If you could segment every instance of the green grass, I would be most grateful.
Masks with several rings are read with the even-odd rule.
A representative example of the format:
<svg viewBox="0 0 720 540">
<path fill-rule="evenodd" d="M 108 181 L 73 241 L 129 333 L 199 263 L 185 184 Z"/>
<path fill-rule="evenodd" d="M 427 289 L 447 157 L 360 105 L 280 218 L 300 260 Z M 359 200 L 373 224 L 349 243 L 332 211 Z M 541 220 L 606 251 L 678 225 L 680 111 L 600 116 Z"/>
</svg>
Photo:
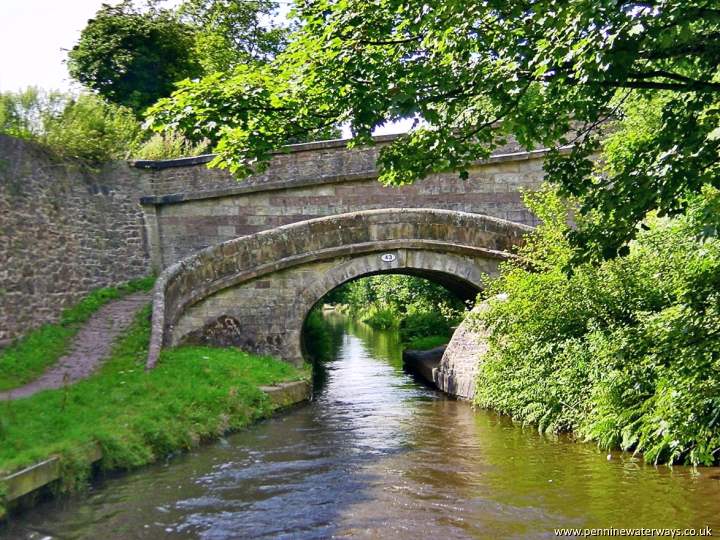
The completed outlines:
<svg viewBox="0 0 720 540">
<path fill-rule="evenodd" d="M 413 339 L 403 344 L 404 349 L 411 350 L 428 350 L 447 344 L 450 338 L 446 336 L 432 335 Z"/>
<path fill-rule="evenodd" d="M 375 329 L 385 330 L 399 327 L 398 326 L 400 321 L 396 313 L 390 308 L 380 307 L 373 305 L 360 313 L 360 320 Z"/>
<path fill-rule="evenodd" d="M 54 454 L 61 455 L 63 464 L 60 491 L 70 491 L 83 484 L 91 470 L 89 461 L 78 448 L 97 442 L 104 452 L 100 467 L 104 470 L 133 468 L 152 462 L 171 453 L 196 446 L 202 441 L 212 439 L 228 431 L 240 428 L 272 412 L 274 406 L 258 386 L 309 377 L 307 373 L 275 359 L 254 356 L 232 349 L 218 349 L 203 347 L 184 347 L 163 351 L 157 368 L 147 373 L 144 368 L 150 331 L 150 306 L 142 310 L 130 328 L 116 344 L 110 357 L 97 374 L 65 389 L 49 390 L 25 399 L 0 403 L 0 472 L 8 473 Z"/>
<path fill-rule="evenodd" d="M 64 310 L 58 323 L 45 325 L 31 332 L 0 352 L 0 390 L 7 390 L 26 384 L 39 376 L 50 365 L 56 362 L 67 350 L 73 338 L 85 322 L 104 305 L 113 300 L 138 291 L 147 291 L 153 288 L 155 277 L 147 277 L 131 281 L 124 285 L 95 290 L 73 307 Z"/>
</svg>

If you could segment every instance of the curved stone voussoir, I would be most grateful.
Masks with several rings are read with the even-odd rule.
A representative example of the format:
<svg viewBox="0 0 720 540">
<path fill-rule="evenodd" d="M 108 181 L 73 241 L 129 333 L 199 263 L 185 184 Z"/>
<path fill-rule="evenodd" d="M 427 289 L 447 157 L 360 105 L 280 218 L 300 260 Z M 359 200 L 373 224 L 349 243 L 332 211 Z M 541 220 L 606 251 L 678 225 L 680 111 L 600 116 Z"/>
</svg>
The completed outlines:
<svg viewBox="0 0 720 540">
<path fill-rule="evenodd" d="M 511 251 L 532 227 L 482 215 L 447 210 L 390 208 L 349 213 L 299 222 L 241 237 L 207 248 L 171 266 L 162 273 L 155 288 L 152 333 L 147 367 L 154 367 L 162 347 L 188 342 L 238 346 L 250 352 L 273 355 L 295 363 L 302 362 L 301 328 L 308 311 L 330 290 L 347 281 L 367 275 L 386 273 L 402 273 L 422 276 L 437 281 L 463 296 L 473 296 L 482 286 L 483 275 L 496 273 L 499 262 L 511 256 Z"/>
</svg>

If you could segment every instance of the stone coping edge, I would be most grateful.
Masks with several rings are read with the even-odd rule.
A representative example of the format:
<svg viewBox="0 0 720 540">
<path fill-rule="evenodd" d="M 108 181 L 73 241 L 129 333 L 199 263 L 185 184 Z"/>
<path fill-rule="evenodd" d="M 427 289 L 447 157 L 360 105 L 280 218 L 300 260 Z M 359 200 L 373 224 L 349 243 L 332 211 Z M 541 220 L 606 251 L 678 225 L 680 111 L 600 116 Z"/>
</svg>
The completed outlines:
<svg viewBox="0 0 720 540">
<path fill-rule="evenodd" d="M 190 166 L 207 163 L 215 158 L 217 154 L 205 154 L 197 156 L 176 158 L 163 160 L 130 160 L 129 164 L 134 167 L 142 169 L 148 169 L 159 170 L 176 167 Z M 285 145 L 281 149 L 270 152 L 274 155 L 345 147 L 353 139 L 333 139 L 327 140 Z M 406 134 L 392 134 L 372 137 L 375 143 L 390 142 Z"/>
<path fill-rule="evenodd" d="M 52 457 L 0 478 L 0 484 L 4 489 L 5 496 L 3 502 L 7 504 L 39 490 L 58 480 L 61 475 L 61 459 L 58 455 Z M 295 404 L 312 399 L 312 386 L 308 379 L 281 383 L 270 386 L 261 386 L 260 389 L 268 395 L 276 411 Z M 102 459 L 103 453 L 98 443 L 92 443 L 83 448 L 92 465 Z M 4 514 L 0 505 L 0 522 L 8 517 L 9 512 Z"/>
<path fill-rule="evenodd" d="M 328 175 L 312 179 L 283 180 L 254 184 L 242 184 L 238 181 L 239 185 L 189 193 L 173 193 L 161 195 L 144 196 L 140 198 L 140 205 L 174 204 L 198 200 L 218 198 L 255 193 L 330 184 L 372 179 L 377 179 L 379 173 L 375 170 L 335 175 Z M 485 160 L 474 162 L 472 166 L 490 165 L 490 164 L 538 159 L 546 155 L 550 149 L 542 149 L 538 150 L 494 155 Z M 176 160 L 168 160 L 176 163 L 161 168 L 188 166 L 209 162 L 215 155 L 208 155 L 195 158 L 183 158 Z M 200 158 L 208 158 L 204 161 L 199 161 Z"/>
</svg>

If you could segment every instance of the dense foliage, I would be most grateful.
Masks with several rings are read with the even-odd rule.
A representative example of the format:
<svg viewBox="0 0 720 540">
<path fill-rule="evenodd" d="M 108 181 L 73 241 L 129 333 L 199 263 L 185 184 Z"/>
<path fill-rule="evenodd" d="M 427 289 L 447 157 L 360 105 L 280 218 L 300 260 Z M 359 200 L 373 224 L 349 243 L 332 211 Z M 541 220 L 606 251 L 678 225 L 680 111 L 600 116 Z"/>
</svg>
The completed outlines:
<svg viewBox="0 0 720 540">
<path fill-rule="evenodd" d="M 88 88 L 93 90 L 113 103 L 129 107 L 138 115 L 159 98 L 170 95 L 177 80 L 201 76 L 202 68 L 194 53 L 194 31 L 192 27 L 182 22 L 175 12 L 154 7 L 144 11 L 137 9 L 131 0 L 126 0 L 115 6 L 104 4 L 83 30 L 79 42 L 68 52 L 68 68 L 71 76 Z"/>
<path fill-rule="evenodd" d="M 400 275 L 379 275 L 359 279 L 348 283 L 331 292 L 323 301 L 330 303 L 337 303 L 349 306 L 352 315 L 375 328 L 382 329 L 398 328 L 403 342 L 431 336 L 447 341 L 452 333 L 452 329 L 460 320 L 466 306 L 445 288 L 428 280 L 412 276 Z"/>
<path fill-rule="evenodd" d="M 45 120 L 44 128 L 45 132 L 40 139 L 62 157 L 77 159 L 92 163 L 100 163 L 116 159 L 126 158 L 141 136 L 141 127 L 128 109 L 111 104 L 93 94 L 81 94 L 68 98 L 62 111 L 56 115 L 49 115 Z"/>
<path fill-rule="evenodd" d="M 566 239 L 566 207 L 550 189 L 531 198 L 530 205 L 544 221 L 522 252 L 526 264 L 510 263 L 503 268 L 502 277 L 491 285 L 487 295 L 505 294 L 489 300 L 490 309 L 479 316 L 491 328 L 490 351 L 482 364 L 477 386 L 476 404 L 506 413 L 523 422 L 537 424 L 542 431 L 574 431 L 579 437 L 597 441 L 604 449 L 617 446 L 642 452 L 649 462 L 720 463 L 720 242 L 717 238 L 701 239 L 705 213 L 719 202 L 719 191 L 708 188 L 691 202 L 688 215 L 676 219 L 648 217 L 636 240 L 630 243 L 628 256 L 593 265 L 577 265 L 571 275 L 563 271 L 573 253 Z"/>
<path fill-rule="evenodd" d="M 45 92 L 35 87 L 30 87 L 22 91 L 14 92 L 0 92 L 0 133 L 11 136 L 24 139 L 35 139 L 43 136 L 46 130 L 45 126 L 48 118 L 61 113 L 67 100 L 66 96 L 58 92 Z"/>
<path fill-rule="evenodd" d="M 297 4 L 298 29 L 276 61 L 260 69 L 240 69 L 231 74 L 183 84 L 175 94 L 151 110 L 155 126 L 171 126 L 196 135 L 220 139 L 217 164 L 244 176 L 258 168 L 286 141 L 327 126 L 349 122 L 357 143 L 369 142 L 372 129 L 389 121 L 415 117 L 416 129 L 381 151 L 381 181 L 390 184 L 406 184 L 437 170 L 465 170 L 475 160 L 486 157 L 511 134 L 525 147 L 548 146 L 556 149 L 548 159 L 548 175 L 568 195 L 577 196 L 583 213 L 596 212 L 601 217 L 589 221 L 573 237 L 590 254 L 613 255 L 636 233 L 636 226 L 650 209 L 665 214 L 684 213 L 690 199 L 708 184 L 719 187 L 720 55 L 720 9 L 705 0 L 659 0 L 655 2 L 602 0 L 489 0 L 473 3 L 461 0 L 300 0 Z M 656 128 L 617 155 L 612 168 L 597 171 L 590 160 L 600 142 L 599 124 L 625 114 L 627 100 L 657 100 Z M 556 150 L 569 142 L 575 145 L 568 154 Z"/>
<path fill-rule="evenodd" d="M 285 47 L 288 30 L 284 27 L 271 25 L 277 10 L 277 3 L 270 0 L 185 0 L 178 9 L 182 19 L 192 25 L 195 33 L 195 53 L 205 73 L 222 72 L 229 72 L 241 64 L 262 64 L 275 57 Z"/>
<path fill-rule="evenodd" d="M 129 109 L 112 104 L 98 96 L 85 93 L 78 95 L 56 92 L 46 92 L 32 87 L 22 91 L 0 93 L 0 133 L 40 143 L 50 148 L 55 154 L 64 158 L 76 159 L 86 165 L 97 165 L 108 161 L 128 158 L 157 160 L 199 155 L 209 151 L 210 141 L 206 140 L 192 141 L 183 135 L 172 130 L 162 133 L 155 133 L 145 130 Z"/>
<path fill-rule="evenodd" d="M 91 94 L 82 94 L 78 96 L 56 92 L 44 92 L 35 88 L 29 88 L 23 91 L 0 93 L 0 133 L 36 141 L 48 146 L 61 157 L 79 159 L 88 163 L 98 163 L 115 159 L 126 158 L 140 139 L 142 128 L 129 109 L 110 104 L 99 97 Z"/>
<path fill-rule="evenodd" d="M 151 1 L 141 8 L 135 0 L 125 0 L 117 5 L 103 5 L 82 31 L 79 41 L 68 53 L 68 68 L 72 77 L 112 102 L 130 107 L 139 117 L 148 106 L 160 98 L 170 95 L 177 82 L 217 72 L 228 72 L 241 65 L 258 66 L 275 57 L 284 48 L 287 28 L 272 24 L 277 5 L 269 0 L 186 0 L 176 9 L 161 8 L 159 1 Z"/>
</svg>

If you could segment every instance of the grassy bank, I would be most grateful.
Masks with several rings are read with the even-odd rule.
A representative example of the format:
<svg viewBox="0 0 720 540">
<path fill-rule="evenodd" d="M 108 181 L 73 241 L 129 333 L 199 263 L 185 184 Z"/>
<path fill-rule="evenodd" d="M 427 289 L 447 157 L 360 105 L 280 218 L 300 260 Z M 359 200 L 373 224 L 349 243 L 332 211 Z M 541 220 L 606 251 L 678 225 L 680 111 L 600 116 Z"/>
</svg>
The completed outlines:
<svg viewBox="0 0 720 540">
<path fill-rule="evenodd" d="M 79 447 L 97 441 L 103 450 L 102 469 L 128 469 L 150 463 L 173 452 L 184 450 L 231 430 L 241 428 L 271 412 L 272 404 L 258 386 L 304 378 L 308 375 L 281 361 L 249 355 L 236 350 L 199 347 L 184 347 L 164 351 L 157 368 L 147 373 L 144 369 L 150 330 L 150 310 L 147 306 L 139 315 L 131 327 L 117 343 L 109 359 L 97 374 L 66 389 L 46 391 L 25 399 L 0 404 L 0 471 L 7 473 L 54 454 L 63 455 L 63 476 L 59 489 L 65 491 L 82 486 L 90 471 L 89 462 L 75 451 Z"/>
<path fill-rule="evenodd" d="M 50 365 L 56 362 L 67 350 L 73 338 L 85 322 L 104 305 L 113 300 L 138 291 L 148 291 L 153 288 L 154 280 L 153 276 L 128 282 L 121 286 L 98 289 L 92 292 L 76 305 L 63 311 L 58 323 L 45 325 L 31 332 L 0 352 L 0 390 L 7 390 L 26 384 L 39 376 Z"/>
<path fill-rule="evenodd" d="M 532 235 L 522 253 L 527 264 L 507 263 L 499 280 L 490 283 L 488 296 L 505 293 L 505 300 L 493 299 L 481 317 L 491 330 L 490 349 L 480 368 L 475 404 L 501 412 L 550 432 L 571 431 L 582 439 L 597 441 L 602 448 L 619 448 L 641 452 L 648 461 L 659 463 L 720 464 L 720 240 L 715 236 L 704 237 L 703 216 L 719 207 L 720 191 L 710 190 L 692 202 L 687 216 L 670 220 L 649 216 L 644 229 L 628 247 L 628 256 L 595 264 L 575 264 L 572 274 L 566 270 L 573 253 L 566 239 L 566 208 L 558 196 L 549 191 L 530 199 L 532 209 L 544 224 Z"/>
</svg>

